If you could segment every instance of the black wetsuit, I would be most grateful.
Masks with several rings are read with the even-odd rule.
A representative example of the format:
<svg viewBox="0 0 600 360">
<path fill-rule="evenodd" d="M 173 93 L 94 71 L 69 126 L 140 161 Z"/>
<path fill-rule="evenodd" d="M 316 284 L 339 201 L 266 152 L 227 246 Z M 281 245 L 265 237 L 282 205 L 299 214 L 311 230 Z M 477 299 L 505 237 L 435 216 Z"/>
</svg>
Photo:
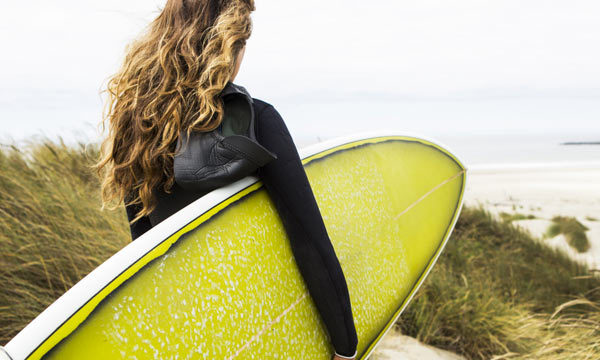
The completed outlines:
<svg viewBox="0 0 600 360">
<path fill-rule="evenodd" d="M 280 216 L 291 243 L 291 247 L 298 267 L 325 324 L 337 354 L 349 357 L 355 354 L 358 341 L 353 318 L 348 290 L 344 275 L 329 237 L 296 147 L 288 130 L 281 116 L 273 106 L 263 101 L 253 98 L 255 114 L 255 131 L 258 142 L 277 155 L 277 159 L 258 169 L 257 174 L 262 181 Z M 175 183 L 170 195 L 161 190 L 156 193 L 159 203 L 160 211 L 142 218 L 131 226 L 131 233 L 134 240 L 159 222 L 205 194 L 185 192 Z M 126 209 L 129 220 L 133 219 L 139 208 L 129 205 Z"/>
</svg>

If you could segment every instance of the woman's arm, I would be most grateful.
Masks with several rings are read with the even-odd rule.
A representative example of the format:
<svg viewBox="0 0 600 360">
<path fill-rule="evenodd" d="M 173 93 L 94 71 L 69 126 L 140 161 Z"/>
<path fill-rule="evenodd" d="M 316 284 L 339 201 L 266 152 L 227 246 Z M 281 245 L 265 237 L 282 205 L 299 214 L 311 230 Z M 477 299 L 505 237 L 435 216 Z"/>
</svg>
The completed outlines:
<svg viewBox="0 0 600 360">
<path fill-rule="evenodd" d="M 292 138 L 282 118 L 273 106 L 269 105 L 257 116 L 255 125 L 258 143 L 277 154 L 278 158 L 258 170 L 259 176 L 276 207 L 289 237 L 296 262 L 311 295 L 327 328 L 337 354 L 351 358 L 355 355 L 358 341 L 353 318 L 348 290 L 344 275 L 327 232 L 316 201 L 302 163 Z"/>
</svg>

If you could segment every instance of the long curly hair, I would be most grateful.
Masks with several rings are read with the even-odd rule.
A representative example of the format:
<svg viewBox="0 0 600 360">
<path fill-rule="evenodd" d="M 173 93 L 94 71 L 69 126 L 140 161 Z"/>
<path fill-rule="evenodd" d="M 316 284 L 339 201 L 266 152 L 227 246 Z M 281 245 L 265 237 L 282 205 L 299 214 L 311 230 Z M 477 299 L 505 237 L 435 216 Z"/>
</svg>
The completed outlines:
<svg viewBox="0 0 600 360">
<path fill-rule="evenodd" d="M 223 118 L 223 105 L 219 95 L 230 79 L 235 68 L 237 56 L 251 34 L 252 26 L 250 15 L 255 8 L 253 0 L 168 0 L 161 12 L 141 36 L 127 46 L 125 59 L 118 72 L 109 78 L 106 89 L 108 100 L 103 111 L 102 128 L 103 133 L 108 122 L 109 134 L 101 143 L 99 160 L 91 167 L 96 170 L 101 180 L 102 209 L 115 210 L 123 202 L 127 205 L 142 204 L 141 209 L 130 224 L 151 213 L 157 205 L 153 190 L 161 184 L 167 193 L 174 183 L 173 162 L 179 131 L 211 131 L 219 126 Z M 118 203 L 109 206 L 114 199 Z"/>
</svg>

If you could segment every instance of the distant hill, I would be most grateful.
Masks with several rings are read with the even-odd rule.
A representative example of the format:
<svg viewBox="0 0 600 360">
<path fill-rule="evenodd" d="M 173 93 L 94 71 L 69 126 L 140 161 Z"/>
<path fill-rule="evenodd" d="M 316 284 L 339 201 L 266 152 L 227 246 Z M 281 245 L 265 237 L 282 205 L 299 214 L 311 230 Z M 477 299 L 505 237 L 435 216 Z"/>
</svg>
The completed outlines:
<svg viewBox="0 0 600 360">
<path fill-rule="evenodd" d="M 600 145 L 600 141 L 596 141 L 598 142 L 564 142 L 559 145 Z"/>
</svg>

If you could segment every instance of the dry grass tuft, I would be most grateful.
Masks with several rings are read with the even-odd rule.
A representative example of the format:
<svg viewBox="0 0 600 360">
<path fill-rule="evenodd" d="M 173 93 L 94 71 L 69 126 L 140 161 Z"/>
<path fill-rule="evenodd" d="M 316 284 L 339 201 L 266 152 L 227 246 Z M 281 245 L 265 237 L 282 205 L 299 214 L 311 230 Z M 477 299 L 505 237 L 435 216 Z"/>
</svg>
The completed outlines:
<svg viewBox="0 0 600 360">
<path fill-rule="evenodd" d="M 0 149 L 0 285 L 0 344 L 5 343 L 45 308 L 83 277 L 130 241 L 130 236 L 125 212 L 100 212 L 99 181 L 88 167 L 97 155 L 98 147 L 80 143 L 78 148 L 67 147 L 62 141 L 58 144 L 46 139 L 20 148 L 13 146 Z"/>
</svg>

